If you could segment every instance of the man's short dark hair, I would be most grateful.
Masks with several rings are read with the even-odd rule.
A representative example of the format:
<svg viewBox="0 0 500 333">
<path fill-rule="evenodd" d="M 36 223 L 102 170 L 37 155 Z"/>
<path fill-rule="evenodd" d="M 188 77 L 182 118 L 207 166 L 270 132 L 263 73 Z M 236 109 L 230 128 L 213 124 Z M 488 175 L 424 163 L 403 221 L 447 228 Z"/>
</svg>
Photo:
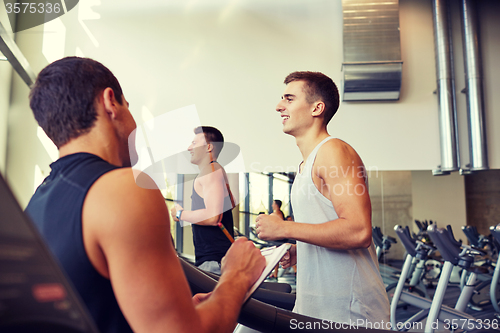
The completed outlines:
<svg viewBox="0 0 500 333">
<path fill-rule="evenodd" d="M 279 208 L 281 208 L 282 204 L 282 201 L 277 199 L 274 200 L 274 201 L 278 207 Z"/>
<path fill-rule="evenodd" d="M 290 74 L 285 78 L 284 83 L 287 84 L 294 81 L 301 81 L 305 82 L 304 89 L 308 103 L 313 103 L 319 100 L 325 103 L 324 118 L 324 124 L 326 125 L 330 121 L 337 111 L 339 106 L 339 93 L 337 87 L 331 78 L 319 72 L 302 71 L 298 71 Z"/>
<path fill-rule="evenodd" d="M 214 148 L 214 156 L 216 159 L 219 155 L 223 147 L 224 139 L 224 138 L 221 132 L 217 129 L 213 127 L 207 126 L 199 126 L 194 129 L 194 133 L 197 134 L 204 133 L 205 139 L 208 145 L 209 143 L 213 144 Z"/>
<path fill-rule="evenodd" d="M 100 63 L 92 59 L 75 57 L 66 57 L 50 64 L 40 72 L 35 83 L 30 92 L 30 106 L 38 123 L 55 145 L 59 148 L 72 139 L 90 131 L 94 124 L 97 117 L 95 106 L 96 99 L 103 90 L 109 87 L 113 90 L 116 100 L 122 105 L 122 90 L 118 81 L 109 69 Z"/>
</svg>

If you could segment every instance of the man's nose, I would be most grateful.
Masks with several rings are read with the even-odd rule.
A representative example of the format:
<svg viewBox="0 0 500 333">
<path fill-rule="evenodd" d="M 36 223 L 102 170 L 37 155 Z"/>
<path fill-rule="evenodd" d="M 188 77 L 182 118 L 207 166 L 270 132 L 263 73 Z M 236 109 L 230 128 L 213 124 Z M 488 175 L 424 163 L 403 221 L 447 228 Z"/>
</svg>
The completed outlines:
<svg viewBox="0 0 500 333">
<path fill-rule="evenodd" d="M 282 99 L 276 106 L 276 111 L 279 112 L 283 111 L 284 110 L 283 101 Z"/>
</svg>

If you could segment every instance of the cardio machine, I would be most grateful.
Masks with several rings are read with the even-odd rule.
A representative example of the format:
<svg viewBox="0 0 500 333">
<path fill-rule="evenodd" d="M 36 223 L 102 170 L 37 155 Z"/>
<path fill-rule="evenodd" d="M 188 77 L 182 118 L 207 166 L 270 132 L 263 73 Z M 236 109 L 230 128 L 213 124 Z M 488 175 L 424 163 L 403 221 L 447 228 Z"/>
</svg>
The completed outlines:
<svg viewBox="0 0 500 333">
<path fill-rule="evenodd" d="M 420 241 L 415 242 L 411 238 L 408 230 L 399 226 L 395 227 L 396 232 L 408 252 L 402 271 L 401 277 L 396 288 L 391 304 L 391 323 L 393 328 L 404 331 L 412 327 L 411 323 L 420 322 L 427 318 L 424 332 L 431 333 L 436 329 L 444 327 L 451 330 L 453 323 L 465 323 L 466 327 L 461 328 L 470 331 L 481 330 L 482 326 L 471 316 L 464 311 L 473 292 L 475 282 L 477 278 L 477 272 L 472 265 L 474 254 L 480 254 L 475 250 L 468 248 L 462 249 L 461 244 L 455 240 L 449 229 L 437 228 L 434 223 L 428 227 L 427 232 L 434 245 L 440 252 L 445 261 L 434 296 L 432 300 L 403 291 L 406 278 L 415 257 L 418 261 L 417 268 L 427 255 L 436 249 Z M 457 265 L 471 271 L 471 275 L 467 284 L 464 288 L 454 309 L 442 304 L 452 269 Z M 396 318 L 397 304 L 401 300 L 422 310 L 403 323 L 397 323 Z"/>
<path fill-rule="evenodd" d="M 490 289 L 493 273 L 494 267 L 492 259 L 497 251 L 492 235 L 486 236 L 479 234 L 475 226 L 463 226 L 462 230 L 469 241 L 472 247 L 483 251 L 487 254 L 482 258 L 475 261 L 476 265 L 479 265 L 484 268 L 486 274 L 477 275 L 479 280 L 476 285 L 468 306 L 475 311 L 482 311 L 484 307 L 489 305 L 492 303 L 489 297 L 485 298 L 483 295 L 485 294 L 489 296 L 490 292 L 486 293 L 486 289 Z M 461 275 L 460 288 L 463 289 L 469 275 L 469 271 L 463 270 Z"/>
<path fill-rule="evenodd" d="M 381 228 L 377 226 L 372 228 L 372 238 L 376 249 L 376 253 L 379 264 L 379 271 L 381 275 L 386 291 L 395 286 L 399 278 L 401 271 L 400 269 L 391 266 L 385 263 L 381 262 L 382 256 L 391 248 L 392 244 L 397 243 L 396 239 L 390 236 L 382 234 Z"/>
<path fill-rule="evenodd" d="M 500 308 L 498 299 L 496 293 L 497 292 L 500 275 L 500 249 L 499 247 L 498 261 L 497 259 L 496 267 L 494 271 L 490 287 L 490 298 L 493 306 L 497 313 L 500 313 Z M 495 240 L 500 244 L 500 223 L 495 226 L 491 226 L 490 231 Z"/>
</svg>

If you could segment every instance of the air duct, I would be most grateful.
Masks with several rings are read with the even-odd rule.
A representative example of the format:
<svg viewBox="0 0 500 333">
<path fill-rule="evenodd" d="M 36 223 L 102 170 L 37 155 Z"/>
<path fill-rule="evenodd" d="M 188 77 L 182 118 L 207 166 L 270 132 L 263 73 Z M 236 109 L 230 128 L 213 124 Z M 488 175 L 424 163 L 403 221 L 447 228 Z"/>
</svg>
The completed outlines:
<svg viewBox="0 0 500 333">
<path fill-rule="evenodd" d="M 456 104 L 453 69 L 453 62 L 451 36 L 451 28 L 449 22 L 449 10 L 446 0 L 432 0 L 436 65 L 438 105 L 438 112 L 440 135 L 441 164 L 437 170 L 433 170 L 433 175 L 442 175 L 459 170 L 458 134 L 457 127 Z"/>
<path fill-rule="evenodd" d="M 399 0 L 342 0 L 343 12 L 343 39 L 344 61 L 342 68 L 343 72 L 343 101 L 380 100 L 398 100 L 400 95 L 402 66 L 400 44 L 399 21 Z"/>
<path fill-rule="evenodd" d="M 485 129 L 484 110 L 482 79 L 482 65 L 479 45 L 478 28 L 478 24 L 476 8 L 476 2 L 469 0 L 461 0 L 462 12 L 461 17 L 465 72 L 466 86 L 465 91 L 467 99 L 468 128 L 469 134 L 469 146 L 470 164 L 467 165 L 469 171 L 475 171 L 488 169 L 487 145 Z"/>
</svg>

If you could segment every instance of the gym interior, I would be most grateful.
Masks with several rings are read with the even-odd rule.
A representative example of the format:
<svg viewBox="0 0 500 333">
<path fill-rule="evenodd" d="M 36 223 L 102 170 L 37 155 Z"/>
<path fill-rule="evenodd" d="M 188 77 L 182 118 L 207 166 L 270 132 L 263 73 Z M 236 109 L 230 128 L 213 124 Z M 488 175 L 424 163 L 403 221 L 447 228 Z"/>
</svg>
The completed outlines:
<svg viewBox="0 0 500 333">
<path fill-rule="evenodd" d="M 119 80 L 138 126 L 142 126 L 172 111 L 194 105 L 199 123 L 219 128 L 227 141 L 238 146 L 238 154 L 226 163 L 229 182 L 238 204 L 233 210 L 235 226 L 241 234 L 251 237 L 255 219 L 261 212 L 270 213 L 273 199 L 282 200 L 284 216 L 294 215 L 290 200 L 290 189 L 301 158 L 294 139 L 282 132 L 279 114 L 274 110 L 284 89 L 283 77 L 296 70 L 318 71 L 328 74 L 339 87 L 342 102 L 339 111 L 328 125 L 328 133 L 349 143 L 361 156 L 368 173 L 373 227 L 379 228 L 384 241 L 379 249 L 381 269 L 387 266 L 400 271 L 388 273 L 386 286 L 396 284 L 408 251 L 402 244 L 395 226 L 407 227 L 414 237 L 427 233 L 417 223 L 452 229 L 455 238 L 467 246 L 473 243 L 461 229 L 467 225 L 475 235 L 490 239 L 480 257 L 491 264 L 480 281 L 492 280 L 498 254 L 490 228 L 500 224 L 500 130 L 500 94 L 494 92 L 500 88 L 500 0 L 457 1 L 403 0 L 389 1 L 396 7 L 379 15 L 393 20 L 359 16 L 370 32 L 351 31 L 353 10 L 367 2 L 360 0 L 229 0 L 186 1 L 82 0 L 63 15 L 43 24 L 17 31 L 15 27 L 28 26 L 27 17 L 0 10 L 2 46 L 11 48 L 12 54 L 0 54 L 0 172 L 7 181 L 21 207 L 25 207 L 37 187 L 50 172 L 50 164 L 58 158 L 57 149 L 37 124 L 29 107 L 29 80 L 48 64 L 66 56 L 90 57 L 106 65 Z M 195 172 L 165 175 L 161 191 L 169 208 L 179 201 L 189 210 Z M 463 311 L 476 318 L 498 322 L 497 310 L 489 299 L 492 283 L 479 292 L 475 290 L 478 305 L 467 303 Z M 194 255 L 191 227 L 172 223 L 171 232 L 177 250 L 187 257 Z M 433 255 L 433 264 L 424 267 L 432 277 L 422 278 L 429 300 L 435 291 L 445 260 Z M 454 268 L 444 303 L 453 308 L 460 293 L 460 268 Z M 464 28 L 464 2 L 470 2 L 476 15 L 472 15 L 473 35 Z M 419 310 L 418 306 L 398 304 L 398 320 L 406 320 Z M 289 281 L 293 271 L 284 271 L 274 281 Z M 165 131 L 176 131 L 176 123 L 167 123 Z M 473 98 L 471 85 L 478 82 L 480 88 Z M 187 147 L 190 142 L 180 140 L 174 144 Z M 447 30 L 440 30 L 443 19 Z M 12 1 L 0 0 L 2 6 Z"/>
</svg>

